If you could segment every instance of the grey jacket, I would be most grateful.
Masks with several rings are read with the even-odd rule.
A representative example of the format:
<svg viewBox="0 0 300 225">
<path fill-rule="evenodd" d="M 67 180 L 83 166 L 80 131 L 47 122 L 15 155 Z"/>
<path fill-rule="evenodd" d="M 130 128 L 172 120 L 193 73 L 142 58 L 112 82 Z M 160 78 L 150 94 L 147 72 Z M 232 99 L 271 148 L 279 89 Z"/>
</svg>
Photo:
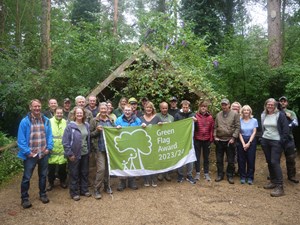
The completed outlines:
<svg viewBox="0 0 300 225">
<path fill-rule="evenodd" d="M 64 149 L 64 155 L 67 157 L 73 156 L 73 155 L 77 158 L 75 159 L 79 159 L 81 158 L 81 154 L 82 142 L 81 133 L 77 125 L 74 121 L 71 121 L 67 126 L 65 130 L 63 135 L 62 142 Z M 90 152 L 90 130 L 89 125 L 86 121 L 85 124 L 85 125 L 88 132 L 87 143 L 88 152 Z"/>
</svg>

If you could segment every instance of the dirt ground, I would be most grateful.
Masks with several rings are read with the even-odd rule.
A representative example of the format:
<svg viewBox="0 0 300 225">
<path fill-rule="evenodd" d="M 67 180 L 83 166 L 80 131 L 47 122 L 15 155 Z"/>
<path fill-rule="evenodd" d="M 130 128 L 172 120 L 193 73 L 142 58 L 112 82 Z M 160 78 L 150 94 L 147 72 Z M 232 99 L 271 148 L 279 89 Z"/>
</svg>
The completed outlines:
<svg viewBox="0 0 300 225">
<path fill-rule="evenodd" d="M 127 189 L 121 193 L 116 190 L 118 182 L 117 178 L 111 178 L 112 188 L 114 192 L 112 196 L 102 192 L 102 200 L 97 200 L 92 197 L 83 197 L 77 203 L 69 198 L 68 189 L 63 189 L 58 186 L 48 193 L 50 203 L 42 204 L 38 197 L 37 168 L 31 181 L 30 194 L 30 199 L 33 205 L 30 209 L 23 209 L 20 204 L 20 188 L 21 174 L 2 187 L 0 191 L 0 224 L 4 225 L 33 224 L 64 224 L 68 225 L 103 224 L 290 224 L 300 224 L 300 184 L 293 184 L 286 179 L 286 171 L 283 161 L 282 164 L 284 175 L 285 196 L 278 198 L 270 198 L 270 191 L 263 189 L 263 185 L 267 182 L 267 168 L 262 151 L 258 150 L 254 185 L 240 184 L 239 178 L 235 176 L 235 184 L 231 185 L 225 180 L 218 183 L 213 181 L 207 182 L 202 178 L 195 186 L 187 182 L 176 183 L 176 173 L 173 173 L 171 182 L 164 181 L 158 183 L 158 187 L 143 187 L 143 182 L 141 178 L 137 181 L 139 185 L 139 190 L 135 191 Z M 211 176 L 214 180 L 216 176 L 215 157 L 212 150 L 211 159 Z M 300 178 L 300 157 L 297 157 L 297 177 Z"/>
</svg>

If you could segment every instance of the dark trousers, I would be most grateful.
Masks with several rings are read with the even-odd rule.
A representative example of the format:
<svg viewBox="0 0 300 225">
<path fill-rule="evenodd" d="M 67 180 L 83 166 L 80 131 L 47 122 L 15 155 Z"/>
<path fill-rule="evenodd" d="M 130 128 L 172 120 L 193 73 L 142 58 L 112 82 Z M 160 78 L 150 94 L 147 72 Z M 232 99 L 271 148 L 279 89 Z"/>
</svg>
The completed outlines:
<svg viewBox="0 0 300 225">
<path fill-rule="evenodd" d="M 251 144 L 249 148 L 246 151 L 244 150 L 241 142 L 238 142 L 237 147 L 239 157 L 238 158 L 238 162 L 240 178 L 243 179 L 254 179 L 255 166 L 256 152 L 257 142 L 256 144 L 256 139 L 254 139 Z M 246 144 L 249 141 L 250 137 L 243 136 L 243 138 Z"/>
<path fill-rule="evenodd" d="M 200 166 L 201 150 L 204 150 L 202 151 L 203 155 L 204 173 L 209 173 L 209 163 L 210 145 L 210 141 L 208 140 L 194 140 L 194 146 L 197 160 L 195 164 L 197 174 L 198 173 L 200 172 Z"/>
<path fill-rule="evenodd" d="M 217 166 L 217 170 L 218 176 L 222 177 L 223 179 L 224 175 L 224 153 L 226 153 L 228 163 L 226 173 L 227 177 L 233 177 L 234 173 L 234 169 L 235 151 L 235 145 L 233 144 L 229 144 L 229 141 L 216 141 L 216 154 Z"/>
<path fill-rule="evenodd" d="M 22 200 L 30 198 L 28 193 L 30 186 L 30 180 L 31 178 L 36 165 L 38 165 L 39 186 L 39 193 L 40 197 L 45 196 L 46 196 L 46 182 L 48 166 L 48 155 L 47 155 L 42 158 L 40 160 L 38 156 L 37 156 L 33 158 L 27 158 L 27 159 L 23 161 L 24 169 L 23 175 L 21 183 L 21 198 Z"/>
<path fill-rule="evenodd" d="M 67 177 L 66 166 L 67 164 L 66 163 L 62 164 L 48 164 L 48 182 L 53 185 L 56 177 L 55 172 L 56 174 L 56 168 L 58 168 L 57 173 L 58 171 L 58 178 L 59 178 L 61 183 L 63 183 L 65 182 Z"/>
<path fill-rule="evenodd" d="M 280 144 L 280 141 L 273 140 L 269 140 L 264 138 L 262 138 L 261 143 L 262 148 L 264 152 L 267 163 L 271 182 L 278 185 L 282 185 L 283 183 L 283 179 L 282 170 L 280 164 L 280 160 L 283 150 Z"/>
<path fill-rule="evenodd" d="M 290 140 L 289 140 L 288 144 L 285 145 L 284 152 L 286 160 L 286 162 L 287 174 L 288 178 L 295 178 L 296 174 L 296 160 L 297 152 L 295 151 L 295 147 L 294 140 L 292 139 Z"/>
<path fill-rule="evenodd" d="M 81 155 L 81 159 L 76 159 L 76 160 L 72 162 L 73 161 L 68 160 L 69 172 L 69 188 L 71 197 L 73 197 L 76 195 L 83 194 L 87 192 L 88 192 L 88 185 L 89 165 L 89 154 Z"/>
</svg>

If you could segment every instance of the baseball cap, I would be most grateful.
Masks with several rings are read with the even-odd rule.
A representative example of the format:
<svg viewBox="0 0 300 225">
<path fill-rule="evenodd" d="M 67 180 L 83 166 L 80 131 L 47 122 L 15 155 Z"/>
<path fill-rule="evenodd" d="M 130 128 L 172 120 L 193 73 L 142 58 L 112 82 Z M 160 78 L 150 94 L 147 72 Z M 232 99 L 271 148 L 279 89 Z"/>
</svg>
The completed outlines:
<svg viewBox="0 0 300 225">
<path fill-rule="evenodd" d="M 230 101 L 226 98 L 225 98 L 221 100 L 221 104 L 226 104 L 226 105 L 230 104 Z"/>
<path fill-rule="evenodd" d="M 287 101 L 287 97 L 283 96 L 279 98 L 279 102 L 280 101 L 284 100 Z"/>
<path fill-rule="evenodd" d="M 176 97 L 174 96 L 170 98 L 170 101 L 176 101 L 177 102 L 178 101 Z"/>
<path fill-rule="evenodd" d="M 129 104 L 135 103 L 139 102 L 135 99 L 137 98 L 131 97 L 128 101 Z"/>
<path fill-rule="evenodd" d="M 64 101 L 64 103 L 69 102 L 71 102 L 69 98 L 65 98 Z"/>
</svg>

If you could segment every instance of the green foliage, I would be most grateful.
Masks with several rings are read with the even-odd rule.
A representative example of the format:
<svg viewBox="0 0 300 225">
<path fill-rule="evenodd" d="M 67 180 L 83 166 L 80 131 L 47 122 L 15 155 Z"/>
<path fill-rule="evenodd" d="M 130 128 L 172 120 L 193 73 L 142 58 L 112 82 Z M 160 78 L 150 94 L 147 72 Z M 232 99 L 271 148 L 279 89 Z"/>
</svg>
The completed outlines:
<svg viewBox="0 0 300 225">
<path fill-rule="evenodd" d="M 0 147 L 2 147 L 12 142 L 13 140 L 13 138 L 8 137 L 7 134 L 6 134 L 1 131 L 0 132 Z"/>
<path fill-rule="evenodd" d="M 128 82 L 127 87 L 122 91 L 122 95 L 129 96 L 135 96 L 139 98 L 146 96 L 157 105 L 162 101 L 167 101 L 172 96 L 176 96 L 181 100 L 186 99 L 190 100 L 195 110 L 197 101 L 199 97 L 193 93 L 201 94 L 201 98 L 209 100 L 213 106 L 220 105 L 217 103 L 220 96 L 213 88 L 207 76 L 211 75 L 212 67 L 211 60 L 207 53 L 207 47 L 204 40 L 195 36 L 191 30 L 189 25 L 178 27 L 174 20 L 161 13 L 150 13 L 144 15 L 140 22 L 146 36 L 142 37 L 142 42 L 148 43 L 155 51 L 159 59 L 158 64 L 147 58 L 141 55 L 134 66 L 127 71 L 128 76 L 131 78 Z"/>
<path fill-rule="evenodd" d="M 0 154 L 0 185 L 5 181 L 7 180 L 17 173 L 22 170 L 23 166 L 22 161 L 16 157 L 16 149 L 8 149 L 1 153 Z"/>
<path fill-rule="evenodd" d="M 96 0 L 75 0 L 73 4 L 73 7 L 71 13 L 71 19 L 73 24 L 78 25 L 78 23 L 82 21 L 87 22 L 96 22 L 97 20 L 97 18 L 95 14 L 99 12 L 100 10 L 100 5 L 98 1 Z"/>
<path fill-rule="evenodd" d="M 226 40 L 226 45 L 224 45 L 224 54 L 216 58 L 220 66 L 216 66 L 215 71 L 212 75 L 210 80 L 212 81 L 214 89 L 222 90 L 222 94 L 228 97 L 232 101 L 230 102 L 237 101 L 243 105 L 248 103 L 252 108 L 254 112 L 260 112 L 263 104 L 266 99 L 270 97 L 271 79 L 272 72 L 269 70 L 267 62 L 267 41 L 260 29 L 254 28 L 247 36 L 241 35 L 235 35 L 229 39 Z"/>
</svg>

